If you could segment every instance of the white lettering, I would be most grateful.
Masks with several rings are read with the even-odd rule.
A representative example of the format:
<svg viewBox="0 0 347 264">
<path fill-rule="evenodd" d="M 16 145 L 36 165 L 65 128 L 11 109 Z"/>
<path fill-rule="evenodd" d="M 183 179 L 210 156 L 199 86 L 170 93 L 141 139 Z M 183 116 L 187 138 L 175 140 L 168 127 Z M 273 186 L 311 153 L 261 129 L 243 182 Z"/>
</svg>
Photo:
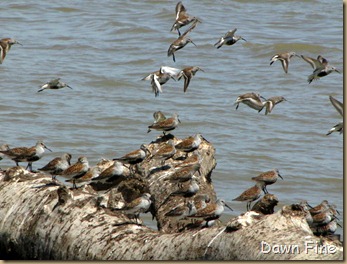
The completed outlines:
<svg viewBox="0 0 347 264">
<path fill-rule="evenodd" d="M 263 241 L 261 241 L 261 253 L 267 254 L 271 251 L 271 247 L 267 242 Z M 267 247 L 265 251 L 264 249 L 264 245 L 265 246 Z"/>
</svg>

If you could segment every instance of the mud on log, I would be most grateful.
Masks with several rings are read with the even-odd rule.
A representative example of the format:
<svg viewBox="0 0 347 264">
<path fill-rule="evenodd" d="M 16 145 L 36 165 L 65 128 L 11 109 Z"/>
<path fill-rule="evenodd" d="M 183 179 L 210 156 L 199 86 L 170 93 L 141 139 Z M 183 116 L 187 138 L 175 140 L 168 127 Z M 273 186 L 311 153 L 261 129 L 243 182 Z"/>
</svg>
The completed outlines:
<svg viewBox="0 0 347 264">
<path fill-rule="evenodd" d="M 119 183 L 109 192 L 97 192 L 98 186 L 86 185 L 77 189 L 71 189 L 58 182 L 53 183 L 50 176 L 39 173 L 31 173 L 20 167 L 13 167 L 0 174 L 0 251 L 19 256 L 23 259 L 62 260 L 287 260 L 291 259 L 320 260 L 343 259 L 343 249 L 340 243 L 314 236 L 306 222 L 304 212 L 287 205 L 274 214 L 264 216 L 252 211 L 232 219 L 226 224 L 208 228 L 190 230 L 183 228 L 181 222 L 172 220 L 164 215 L 174 206 L 190 198 L 179 195 L 170 195 L 174 188 L 165 180 L 176 167 L 194 154 L 190 152 L 185 158 L 178 151 L 173 158 L 163 163 L 150 157 L 136 167 L 132 176 Z M 159 231 L 146 227 L 140 219 L 131 218 L 119 211 L 112 210 L 112 208 L 121 208 L 125 201 L 132 199 L 144 192 L 150 192 L 154 199 L 152 211 L 157 220 Z M 198 175 L 199 192 L 208 193 L 213 203 L 216 198 L 211 178 L 212 172 L 216 165 L 213 145 L 204 140 L 200 145 L 198 151 L 201 157 L 200 177 Z M 177 142 L 181 141 L 170 135 L 165 135 L 147 145 L 151 153 L 170 138 Z"/>
</svg>

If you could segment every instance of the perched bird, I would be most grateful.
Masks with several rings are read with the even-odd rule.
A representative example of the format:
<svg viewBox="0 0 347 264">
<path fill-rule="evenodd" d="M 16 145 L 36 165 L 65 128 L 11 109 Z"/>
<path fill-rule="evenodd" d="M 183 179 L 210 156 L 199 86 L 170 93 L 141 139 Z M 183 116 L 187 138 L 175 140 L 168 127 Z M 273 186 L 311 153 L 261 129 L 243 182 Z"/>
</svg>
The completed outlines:
<svg viewBox="0 0 347 264">
<path fill-rule="evenodd" d="M 10 38 L 4 38 L 0 40 L 0 64 L 2 64 L 4 60 L 12 45 L 16 44 L 23 45 L 14 39 Z"/>
<path fill-rule="evenodd" d="M 236 198 L 232 200 L 235 201 L 243 201 L 247 202 L 247 211 L 249 211 L 251 207 L 251 203 L 259 198 L 264 187 L 265 183 L 263 181 L 260 181 L 256 182 L 256 185 L 246 190 L 240 195 Z"/>
<path fill-rule="evenodd" d="M 329 96 L 329 98 L 332 104 L 341 116 L 343 117 L 343 103 L 342 103 L 333 97 L 331 96 Z M 344 121 L 340 122 L 332 128 L 330 129 L 326 135 L 329 135 L 334 132 L 340 132 L 340 135 L 343 131 L 343 122 Z"/>
<path fill-rule="evenodd" d="M 156 122 L 149 126 L 147 127 L 149 128 L 147 132 L 148 133 L 153 129 L 161 131 L 163 131 L 163 132 L 165 136 L 165 132 L 170 131 L 175 129 L 181 121 L 179 120 L 178 115 L 177 113 L 174 113 L 173 116 L 162 121 Z"/>
<path fill-rule="evenodd" d="M 234 104 L 235 106 L 236 104 L 236 109 L 238 109 L 240 103 L 243 103 L 256 110 L 259 112 L 262 110 L 265 104 L 265 102 L 260 99 L 262 99 L 267 100 L 259 94 L 253 93 L 255 92 L 251 92 L 239 96 L 236 100 Z"/>
<path fill-rule="evenodd" d="M 335 219 L 337 219 L 336 215 L 333 210 L 331 210 L 330 208 L 320 213 L 313 215 L 312 216 L 313 220 L 312 227 L 317 227 L 328 224 L 329 223 Z"/>
<path fill-rule="evenodd" d="M 193 198 L 196 209 L 199 210 L 206 208 L 207 204 L 208 203 L 210 202 L 210 198 L 208 194 L 198 194 L 193 197 L 195 198 Z"/>
<path fill-rule="evenodd" d="M 75 178 L 67 179 L 66 182 L 75 183 L 75 184 L 80 183 L 90 183 L 92 179 L 98 177 L 102 171 L 102 168 L 97 166 L 95 166 L 93 167 L 88 169 L 88 171 L 82 176 L 78 178 Z"/>
<path fill-rule="evenodd" d="M 17 167 L 19 162 L 28 162 L 26 169 L 29 169 L 29 171 L 32 171 L 32 162 L 39 160 L 43 155 L 46 149 L 50 151 L 52 151 L 41 141 L 37 141 L 36 145 L 28 148 L 26 147 L 18 147 L 6 150 L 0 150 L 0 153 L 4 154 L 6 156 L 14 161 L 15 161 Z"/>
<path fill-rule="evenodd" d="M 114 209 L 116 210 L 121 211 L 125 214 L 128 215 L 132 215 L 136 218 L 136 222 L 138 220 L 140 213 L 144 213 L 148 212 L 152 202 L 151 199 L 151 195 L 148 193 L 143 193 L 141 196 L 135 199 L 130 202 L 125 204 L 123 208 L 119 209 Z"/>
<path fill-rule="evenodd" d="M 270 65 L 271 65 L 276 61 L 278 60 L 281 61 L 283 69 L 286 74 L 288 73 L 288 68 L 290 60 L 293 56 L 295 56 L 300 57 L 294 52 L 285 52 L 287 53 L 282 53 L 274 55 L 270 60 Z"/>
<path fill-rule="evenodd" d="M 157 111 L 153 113 L 154 121 L 156 123 L 162 121 L 163 121 L 167 118 L 166 117 L 161 111 Z"/>
<path fill-rule="evenodd" d="M 70 160 L 71 162 L 71 154 L 67 153 L 63 153 L 61 157 L 57 157 L 52 160 L 49 162 L 43 167 L 38 169 L 40 171 L 42 171 L 48 173 L 52 176 L 52 179 L 55 179 L 57 174 L 58 175 L 60 174 L 71 165 Z"/>
<path fill-rule="evenodd" d="M 214 44 L 214 46 L 218 46 L 216 48 L 218 49 L 224 45 L 228 45 L 230 46 L 234 44 L 241 39 L 245 41 L 246 41 L 243 37 L 234 35 L 237 30 L 237 28 L 234 29 L 229 31 Z"/>
<path fill-rule="evenodd" d="M 178 76 L 178 80 L 180 80 L 183 76 L 184 80 L 184 92 L 186 92 L 192 78 L 196 73 L 196 72 L 200 70 L 204 72 L 204 70 L 197 66 L 193 66 L 191 67 L 187 67 L 180 71 L 180 72 Z"/>
<path fill-rule="evenodd" d="M 185 197 L 190 197 L 194 195 L 198 192 L 200 188 L 197 179 L 197 177 L 193 175 L 191 179 L 191 180 L 181 183 L 178 189 L 170 193 L 170 196 L 179 195 L 181 195 Z"/>
<path fill-rule="evenodd" d="M 170 46 L 168 50 L 167 55 L 168 57 L 173 56 L 173 60 L 175 63 L 175 54 L 174 54 L 176 51 L 181 49 L 189 43 L 191 43 L 196 46 L 196 45 L 191 39 L 186 37 L 189 32 L 193 30 L 196 26 L 198 22 L 197 19 L 186 32 L 185 32 L 174 41 Z"/>
<path fill-rule="evenodd" d="M 317 214 L 321 213 L 329 209 L 329 205 L 330 206 L 328 201 L 327 200 L 323 200 L 320 204 L 314 207 L 309 210 L 310 214 L 313 216 Z"/>
<path fill-rule="evenodd" d="M 147 156 L 147 153 L 151 153 L 150 152 L 144 144 L 142 144 L 139 149 L 132 151 L 123 156 L 122 157 L 113 159 L 113 160 L 118 161 L 119 161 L 124 164 L 134 165 L 139 163 L 143 161 Z"/>
<path fill-rule="evenodd" d="M 175 220 L 180 220 L 188 216 L 190 216 L 196 213 L 196 211 L 197 211 L 193 201 L 188 201 L 187 204 L 179 205 L 174 208 L 165 214 L 166 217 L 171 217 L 177 219 Z"/>
<path fill-rule="evenodd" d="M 187 153 L 195 150 L 199 147 L 202 141 L 202 135 L 199 133 L 198 133 L 193 136 L 191 136 L 181 141 L 180 143 L 176 144 L 175 148 L 180 151 L 182 151 Z"/>
<path fill-rule="evenodd" d="M 200 20 L 195 17 L 188 14 L 187 15 L 186 9 L 183 5 L 181 1 L 179 2 L 178 2 L 175 9 L 176 13 L 176 19 L 171 29 L 171 31 L 176 30 L 178 31 L 179 36 L 181 36 L 179 29 L 180 28 L 189 24 L 194 21 L 198 21 L 201 22 Z"/>
<path fill-rule="evenodd" d="M 0 146 L 0 151 L 5 151 L 10 149 L 9 145 L 8 144 L 4 144 Z M 2 160 L 5 155 L 2 153 L 0 153 L 0 160 Z"/>
<path fill-rule="evenodd" d="M 202 161 L 202 159 L 199 153 L 198 149 L 195 149 L 190 156 L 185 158 L 182 162 L 174 166 L 177 168 L 178 167 L 184 167 L 199 163 L 203 162 Z"/>
<path fill-rule="evenodd" d="M 73 183 L 73 188 L 77 189 L 76 180 L 86 174 L 89 169 L 89 163 L 86 157 L 84 156 L 82 156 L 78 158 L 77 162 L 66 169 L 60 174 L 64 177 L 71 178 Z"/>
<path fill-rule="evenodd" d="M 224 211 L 224 205 L 232 211 L 234 210 L 222 199 L 219 199 L 214 203 L 210 202 L 203 208 L 199 210 L 194 214 L 190 215 L 189 218 L 202 218 L 207 222 L 218 219 Z M 206 224 L 207 226 L 209 225 L 207 224 Z"/>
<path fill-rule="evenodd" d="M 40 92 L 46 89 L 60 89 L 66 87 L 67 87 L 71 89 L 73 88 L 69 86 L 69 85 L 65 83 L 60 81 L 60 78 L 55 78 L 57 79 L 53 79 L 50 81 L 41 86 L 41 88 L 36 92 Z"/>
<path fill-rule="evenodd" d="M 193 175 L 198 171 L 198 173 L 201 166 L 200 163 L 197 163 L 192 165 L 183 167 L 176 170 L 167 178 L 164 179 L 167 181 L 169 181 L 175 183 L 181 183 L 192 179 Z"/>
<path fill-rule="evenodd" d="M 251 210 L 256 212 L 261 213 L 265 215 L 274 213 L 274 207 L 278 204 L 279 200 L 278 199 L 275 195 L 267 193 L 268 194 L 266 194 L 254 204 Z"/>
<path fill-rule="evenodd" d="M 91 181 L 95 182 L 104 183 L 108 183 L 114 181 L 116 178 L 123 177 L 124 167 L 122 163 L 118 161 L 114 161 L 114 163 L 110 166 L 104 170 L 98 175 L 97 176 L 92 178 Z"/>
<path fill-rule="evenodd" d="M 263 188 L 264 194 L 267 194 L 268 192 L 266 188 L 267 185 L 270 185 L 275 183 L 279 177 L 283 180 L 282 176 L 279 173 L 278 169 L 272 169 L 274 170 L 264 172 L 260 174 L 256 177 L 252 177 L 252 181 L 253 180 L 257 182 L 263 182 L 264 184 Z"/>
<path fill-rule="evenodd" d="M 333 66 L 329 65 L 328 60 L 327 60 L 320 55 L 318 55 L 317 59 L 315 59 L 302 55 L 301 56 L 302 58 L 311 65 L 314 70 L 312 74 L 308 76 L 308 82 L 311 83 L 314 79 L 318 79 L 327 75 L 334 71 L 340 73 L 340 71 Z"/>
<path fill-rule="evenodd" d="M 273 96 L 275 97 L 271 97 L 266 100 L 263 107 L 267 108 L 266 109 L 265 114 L 266 115 L 271 112 L 275 105 L 276 105 L 284 101 L 288 101 L 282 96 Z M 262 108 L 261 110 L 258 111 L 261 112 Z"/>
<path fill-rule="evenodd" d="M 167 143 L 165 143 L 158 149 L 156 151 L 152 156 L 152 158 L 156 160 L 160 160 L 163 165 L 165 162 L 165 160 L 169 159 L 175 155 L 176 151 L 175 144 L 174 146 L 174 142 L 171 138 Z"/>
<path fill-rule="evenodd" d="M 156 98 L 158 96 L 160 92 L 163 93 L 162 86 L 163 85 L 171 79 L 175 80 L 175 77 L 177 77 L 180 70 L 172 67 L 166 66 L 162 66 L 159 70 L 151 73 L 147 76 L 142 79 L 143 80 L 151 80 L 152 91 L 154 92 Z"/>
</svg>

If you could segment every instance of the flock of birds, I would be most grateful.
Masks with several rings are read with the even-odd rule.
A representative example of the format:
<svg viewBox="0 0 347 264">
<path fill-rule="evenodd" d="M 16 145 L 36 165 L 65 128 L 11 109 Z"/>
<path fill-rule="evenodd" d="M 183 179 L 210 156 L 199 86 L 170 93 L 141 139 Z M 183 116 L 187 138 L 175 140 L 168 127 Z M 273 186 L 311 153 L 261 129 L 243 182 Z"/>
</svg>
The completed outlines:
<svg viewBox="0 0 347 264">
<path fill-rule="evenodd" d="M 133 166 L 142 162 L 148 157 L 159 160 L 163 163 L 174 156 L 177 150 L 186 153 L 186 160 L 188 152 L 193 152 L 194 162 L 180 167 L 167 179 L 171 182 L 182 184 L 189 181 L 187 188 L 190 193 L 196 194 L 198 189 L 195 175 L 200 169 L 200 158 L 194 151 L 198 149 L 203 138 L 200 133 L 183 140 L 176 145 L 171 139 L 154 153 L 150 153 L 145 145 L 119 158 L 90 167 L 88 160 L 85 156 L 79 157 L 76 163 L 71 164 L 71 154 L 65 153 L 60 157 L 56 157 L 38 170 L 51 175 L 54 180 L 57 174 L 69 179 L 65 181 L 73 183 L 73 188 L 77 188 L 77 184 L 102 183 L 109 183 L 124 175 L 127 169 L 131 175 Z M 224 206 L 229 207 L 224 200 L 218 199 L 215 203 L 211 203 L 206 195 L 196 195 L 195 201 L 189 201 L 182 206 L 177 206 L 165 214 L 168 217 L 173 217 L 180 219 L 187 217 L 204 219 L 206 226 L 210 226 L 211 220 L 218 219 L 224 210 Z M 196 44 L 187 36 L 202 20 L 188 14 L 182 2 L 178 2 L 176 6 L 176 19 L 170 31 L 177 30 L 178 36 L 168 49 L 167 55 L 172 56 L 174 63 L 176 60 L 176 52 L 182 49 L 189 43 Z M 205 71 L 196 65 L 180 69 L 167 66 L 163 66 L 158 70 L 141 79 L 150 81 L 155 96 L 162 92 L 162 86 L 171 79 L 177 80 L 184 79 L 183 91 L 186 92 L 192 78 L 199 70 Z M 308 223 L 318 234 L 333 234 L 337 227 L 337 210 L 325 200 L 319 205 L 313 208 L 307 209 L 308 204 L 303 202 L 299 205 L 309 212 Z M 294 52 L 287 52 L 274 55 L 270 60 L 270 65 L 277 61 L 281 61 L 284 72 L 288 73 L 289 62 L 293 56 L 302 58 L 312 66 L 313 72 L 308 78 L 309 83 L 316 79 L 326 76 L 333 72 L 339 72 L 335 67 L 330 65 L 327 60 L 320 55 L 315 59 L 303 55 L 299 56 Z M 277 168 L 252 178 L 257 183 L 232 200 L 246 202 L 247 211 L 256 208 L 258 203 L 251 208 L 251 203 L 257 200 L 264 193 L 264 198 L 269 196 L 266 186 L 275 183 L 279 177 L 283 180 Z M 18 167 L 18 162 L 28 162 L 27 169 L 33 171 L 32 164 L 43 156 L 45 149 L 51 151 L 42 141 L 38 141 L 35 146 L 10 148 L 6 143 L 0 147 L 1 159 L 5 156 L 14 161 Z M 265 115 L 271 113 L 275 105 L 287 100 L 282 96 L 275 96 L 267 99 L 256 93 L 250 92 L 239 96 L 235 101 L 236 109 L 242 103 L 260 112 L 265 107 Z M 154 123 L 148 126 L 148 132 L 155 130 L 166 132 L 174 130 L 180 122 L 177 112 L 167 119 L 161 111 L 154 113 Z M 122 209 L 125 213 L 134 214 L 137 218 L 140 213 L 148 211 L 152 202 L 150 193 L 145 194 L 126 204 Z M 243 37 L 235 35 L 237 28 L 229 31 L 213 45 L 218 49 L 224 45 L 229 46 L 233 45 L 240 40 L 247 41 Z M 21 43 L 11 38 L 0 39 L 0 64 L 3 62 L 12 45 Z M 61 82 L 59 77 L 42 85 L 38 92 L 48 89 L 60 89 L 66 87 L 73 89 L 68 84 Z M 330 96 L 330 101 L 339 113 L 343 116 L 343 103 Z M 343 121 L 329 130 L 328 135 L 336 131 L 343 133 Z M 179 29 L 193 23 L 182 35 Z M 266 210 L 259 210 L 266 215 Z M 267 211 L 273 213 L 273 208 Z"/>
</svg>

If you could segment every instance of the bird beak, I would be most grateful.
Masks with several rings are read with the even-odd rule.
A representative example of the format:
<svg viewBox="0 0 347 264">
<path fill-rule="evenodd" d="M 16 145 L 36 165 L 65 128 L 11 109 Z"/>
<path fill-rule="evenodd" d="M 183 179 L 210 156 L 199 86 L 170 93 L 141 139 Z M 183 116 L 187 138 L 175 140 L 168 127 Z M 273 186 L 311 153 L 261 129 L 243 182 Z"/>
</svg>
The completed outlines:
<svg viewBox="0 0 347 264">
<path fill-rule="evenodd" d="M 283 177 L 279 174 L 278 175 L 283 181 Z"/>
<path fill-rule="evenodd" d="M 181 123 L 180 119 L 178 119 L 179 123 Z"/>
<path fill-rule="evenodd" d="M 247 41 L 247 40 L 241 37 L 241 39 L 245 41 L 246 43 Z"/>
<path fill-rule="evenodd" d="M 225 206 L 231 210 L 232 212 L 233 210 L 229 205 L 225 203 Z"/>
<path fill-rule="evenodd" d="M 22 46 L 24 46 L 22 44 L 17 41 L 13 44 L 18 44 Z"/>
<path fill-rule="evenodd" d="M 261 96 L 259 97 L 263 99 L 266 101 L 267 99 L 265 97 Z"/>
<path fill-rule="evenodd" d="M 341 73 L 338 69 L 335 69 L 336 72 Z"/>
<path fill-rule="evenodd" d="M 71 86 L 67 85 L 68 88 L 73 89 Z"/>
<path fill-rule="evenodd" d="M 199 68 L 201 71 L 205 72 L 203 69 Z"/>
<path fill-rule="evenodd" d="M 194 46 L 198 47 L 197 46 L 191 39 L 191 42 Z"/>
<path fill-rule="evenodd" d="M 51 152 L 53 151 L 46 146 L 43 147 L 45 148 Z"/>
<path fill-rule="evenodd" d="M 309 204 L 307 202 L 307 206 L 311 208 L 312 209 L 314 208 Z"/>
</svg>

